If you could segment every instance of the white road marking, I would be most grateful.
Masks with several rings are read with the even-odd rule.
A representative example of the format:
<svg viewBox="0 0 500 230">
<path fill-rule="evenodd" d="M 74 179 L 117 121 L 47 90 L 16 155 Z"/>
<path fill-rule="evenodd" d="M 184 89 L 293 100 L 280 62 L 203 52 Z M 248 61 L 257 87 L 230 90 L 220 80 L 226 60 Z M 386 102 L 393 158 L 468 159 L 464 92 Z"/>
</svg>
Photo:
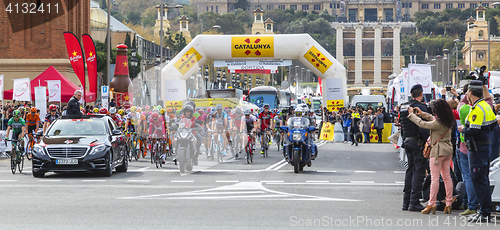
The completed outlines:
<svg viewBox="0 0 500 230">
<path fill-rule="evenodd" d="M 63 180 L 59 180 L 47 179 L 41 179 L 37 181 L 42 182 L 60 182 Z"/>
<path fill-rule="evenodd" d="M 317 183 L 317 185 L 326 185 L 345 186 L 401 186 L 401 184 L 391 183 L 369 183 L 371 182 L 365 183 L 360 183 L 362 182 L 354 183 L 343 183 L 331 182 L 329 183 Z M 310 185 L 311 183 L 298 182 L 295 182 L 291 183 L 266 183 L 269 185 Z"/>
<path fill-rule="evenodd" d="M 306 183 L 329 183 L 329 181 L 306 181 Z"/>
<path fill-rule="evenodd" d="M 337 173 L 337 171 L 333 170 L 317 170 L 318 173 Z"/>
<path fill-rule="evenodd" d="M 394 171 L 394 173 L 399 174 L 403 174 L 407 172 L 403 171 Z"/>
<path fill-rule="evenodd" d="M 355 171 L 355 173 L 375 173 L 375 171 Z"/>
<path fill-rule="evenodd" d="M 240 181 L 234 180 L 218 180 L 214 182 L 218 183 L 237 183 Z"/>
<path fill-rule="evenodd" d="M 0 180 L 0 182 L 15 182 L 19 180 L 17 180 Z"/>
<path fill-rule="evenodd" d="M 192 183 L 195 181 L 191 180 L 172 180 L 171 183 Z"/>
<path fill-rule="evenodd" d="M 82 182 L 105 182 L 108 180 L 82 180 Z"/>
<path fill-rule="evenodd" d="M 280 165 L 274 169 L 276 171 L 282 168 L 283 167 L 288 164 L 288 162 L 284 162 L 284 163 Z"/>
<path fill-rule="evenodd" d="M 351 181 L 351 183 L 368 183 L 372 184 L 376 182 L 372 181 Z"/>
<path fill-rule="evenodd" d="M 271 180 L 267 181 L 259 181 L 262 183 L 284 183 L 284 181 L 280 180 Z"/>
<path fill-rule="evenodd" d="M 148 169 L 149 169 L 149 167 L 145 167 L 137 170 L 138 171 L 144 171 Z"/>
<path fill-rule="evenodd" d="M 150 180 L 127 180 L 127 182 L 150 182 Z"/>
<path fill-rule="evenodd" d="M 395 181 L 395 183 L 400 184 L 404 184 L 404 181 Z"/>
<path fill-rule="evenodd" d="M 266 171 L 273 170 L 273 168 L 283 163 L 284 161 L 285 163 L 285 159 L 282 159 L 282 160 L 272 165 L 265 169 Z"/>
<path fill-rule="evenodd" d="M 271 190 L 264 187 L 261 182 L 240 182 L 240 183 L 209 189 L 188 192 L 184 192 L 165 194 L 160 194 L 131 197 L 121 197 L 116 199 L 172 199 L 176 200 L 183 199 L 192 199 L 215 200 L 291 200 L 314 201 L 361 201 L 359 200 L 323 197 L 308 195 L 293 194 Z M 219 196 L 210 196 L 212 195 L 221 195 Z"/>
</svg>

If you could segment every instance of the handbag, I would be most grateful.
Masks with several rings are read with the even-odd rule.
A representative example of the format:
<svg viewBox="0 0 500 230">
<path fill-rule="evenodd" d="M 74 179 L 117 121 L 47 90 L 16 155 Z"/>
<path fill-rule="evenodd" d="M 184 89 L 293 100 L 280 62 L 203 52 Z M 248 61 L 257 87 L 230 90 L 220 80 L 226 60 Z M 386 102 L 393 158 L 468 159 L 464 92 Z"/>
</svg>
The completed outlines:
<svg viewBox="0 0 500 230">
<path fill-rule="evenodd" d="M 433 146 L 440 140 L 445 136 L 449 129 L 447 129 L 447 131 L 432 144 L 430 144 L 430 136 L 428 141 L 426 141 L 425 146 L 423 152 L 423 156 L 426 158 L 430 158 L 430 153 Z"/>
</svg>

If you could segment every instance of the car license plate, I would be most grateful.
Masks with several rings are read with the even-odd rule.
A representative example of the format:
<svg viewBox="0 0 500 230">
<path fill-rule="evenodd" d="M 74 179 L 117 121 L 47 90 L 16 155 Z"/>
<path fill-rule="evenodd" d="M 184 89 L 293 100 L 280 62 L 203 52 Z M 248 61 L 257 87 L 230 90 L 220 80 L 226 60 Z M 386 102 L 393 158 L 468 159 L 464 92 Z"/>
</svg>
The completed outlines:
<svg viewBox="0 0 500 230">
<path fill-rule="evenodd" d="M 59 165 L 67 165 L 78 164 L 78 159 L 56 159 L 56 164 Z"/>
</svg>

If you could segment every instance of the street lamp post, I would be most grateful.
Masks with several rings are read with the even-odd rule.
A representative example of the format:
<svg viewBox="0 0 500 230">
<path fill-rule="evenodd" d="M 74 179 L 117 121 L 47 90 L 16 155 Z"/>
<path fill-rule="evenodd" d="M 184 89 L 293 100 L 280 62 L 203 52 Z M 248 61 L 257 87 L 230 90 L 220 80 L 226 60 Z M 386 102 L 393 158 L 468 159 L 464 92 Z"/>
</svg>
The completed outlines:
<svg viewBox="0 0 500 230">
<path fill-rule="evenodd" d="M 443 74 L 447 73 L 446 74 L 446 84 L 448 84 L 449 80 L 449 50 L 447 49 L 443 49 L 443 62 L 446 58 L 448 62 L 448 65 L 446 71 L 444 69 L 444 64 L 443 67 Z M 443 80 L 442 84 L 445 85 L 444 82 L 444 74 L 443 76 Z"/>
<path fill-rule="evenodd" d="M 472 44 L 471 37 L 469 37 L 469 72 L 472 71 L 473 67 L 472 69 Z M 470 24 L 468 29 L 473 28 L 478 26 L 475 24 Z"/>
<path fill-rule="evenodd" d="M 249 84 L 248 80 L 248 76 L 245 72 L 244 79 L 244 84 L 245 90 L 247 87 L 248 82 Z"/>
<path fill-rule="evenodd" d="M 205 87 L 207 91 L 208 88 L 208 82 L 209 72 L 208 74 L 209 68 L 207 64 L 205 67 L 205 74 L 204 72 L 205 76 Z"/>
<path fill-rule="evenodd" d="M 435 75 L 433 70 L 433 74 L 437 80 L 438 77 L 437 74 L 438 73 L 437 68 L 437 63 L 438 63 L 436 58 L 435 58 L 431 60 L 431 64 L 432 62 L 436 62 L 435 69 L 434 67 L 435 73 Z"/>
<path fill-rule="evenodd" d="M 156 81 L 156 95 L 155 93 L 156 99 L 156 103 L 158 102 L 159 94 L 159 82 L 161 78 L 161 61 L 159 53 L 158 55 L 157 53 L 155 63 Z"/>
<path fill-rule="evenodd" d="M 456 39 L 454 40 L 455 44 L 456 60 L 456 67 L 455 76 L 456 80 L 455 82 L 458 86 L 458 57 L 459 59 L 458 52 L 458 48 L 457 43 L 460 42 L 460 39 Z"/>
<path fill-rule="evenodd" d="M 301 74 L 300 81 L 303 85 L 304 81 L 304 76 L 305 68 L 301 68 Z M 304 93 L 304 90 L 303 91 Z"/>
<path fill-rule="evenodd" d="M 136 50 L 134 49 L 131 50 L 132 57 L 130 61 L 132 66 L 132 78 L 135 78 L 136 76 L 136 69 L 138 62 L 138 60 L 136 58 Z"/>
</svg>

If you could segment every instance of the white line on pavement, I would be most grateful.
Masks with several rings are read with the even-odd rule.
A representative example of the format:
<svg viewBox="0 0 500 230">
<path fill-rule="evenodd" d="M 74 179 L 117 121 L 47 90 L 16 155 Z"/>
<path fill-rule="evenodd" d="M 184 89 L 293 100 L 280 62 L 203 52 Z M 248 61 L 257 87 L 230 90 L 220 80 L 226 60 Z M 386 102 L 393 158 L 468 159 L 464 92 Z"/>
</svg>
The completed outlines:
<svg viewBox="0 0 500 230">
<path fill-rule="evenodd" d="M 306 181 L 306 183 L 329 183 L 329 181 Z"/>
<path fill-rule="evenodd" d="M 288 162 L 284 162 L 284 163 L 280 165 L 274 169 L 276 171 L 288 164 Z"/>
<path fill-rule="evenodd" d="M 372 181 L 351 181 L 351 183 L 368 183 L 373 184 L 376 182 Z"/>
<path fill-rule="evenodd" d="M 315 185 L 338 185 L 357 186 L 401 186 L 401 184 L 391 183 L 340 183 L 332 182 L 330 183 L 318 183 Z M 265 183 L 268 185 L 309 185 L 312 183 L 297 182 L 293 182 L 295 183 Z"/>
<path fill-rule="evenodd" d="M 37 181 L 42 182 L 59 182 L 63 180 L 59 180 L 47 179 L 41 179 Z"/>
<path fill-rule="evenodd" d="M 399 174 L 403 174 L 406 172 L 404 171 L 394 171 L 394 173 Z"/>
<path fill-rule="evenodd" d="M 375 171 L 355 171 L 355 173 L 375 173 Z"/>
<path fill-rule="evenodd" d="M 337 173 L 337 171 L 333 170 L 317 170 L 318 173 Z"/>
<path fill-rule="evenodd" d="M 82 182 L 105 182 L 108 180 L 82 180 Z"/>
<path fill-rule="evenodd" d="M 138 171 L 144 171 L 148 169 L 149 169 L 149 167 L 145 167 L 137 170 Z"/>
<path fill-rule="evenodd" d="M 127 182 L 150 182 L 150 180 L 127 180 Z"/>
<path fill-rule="evenodd" d="M 191 180 L 172 180 L 171 183 L 192 183 L 195 181 Z"/>
<path fill-rule="evenodd" d="M 19 180 L 0 180 L 0 182 L 14 182 Z"/>
<path fill-rule="evenodd" d="M 404 184 L 404 181 L 395 181 L 395 183 L 400 184 Z"/>
<path fill-rule="evenodd" d="M 272 165 L 265 169 L 266 171 L 271 170 L 273 170 L 273 168 L 283 163 L 284 161 L 285 163 L 285 159 L 282 159 L 282 160 Z"/>
<path fill-rule="evenodd" d="M 261 183 L 284 183 L 284 181 L 280 180 L 271 180 L 267 181 L 261 181 Z"/>
<path fill-rule="evenodd" d="M 218 183 L 237 183 L 240 181 L 234 180 L 218 180 L 214 182 Z"/>
</svg>

